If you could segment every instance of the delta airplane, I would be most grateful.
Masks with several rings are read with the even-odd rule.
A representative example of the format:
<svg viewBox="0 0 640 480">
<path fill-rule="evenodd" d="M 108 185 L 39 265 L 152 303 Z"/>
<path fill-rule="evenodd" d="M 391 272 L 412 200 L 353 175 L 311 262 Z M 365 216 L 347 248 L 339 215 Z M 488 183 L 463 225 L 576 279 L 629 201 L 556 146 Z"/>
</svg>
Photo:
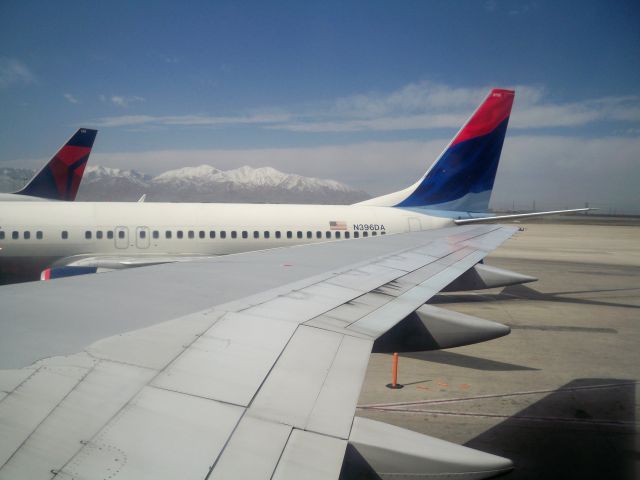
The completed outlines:
<svg viewBox="0 0 640 480">
<path fill-rule="evenodd" d="M 40 171 L 36 173 L 33 177 L 21 190 L 11 193 L 0 193 L 0 202 L 12 201 L 12 202 L 52 200 L 62 200 L 71 201 L 75 200 L 90 153 L 98 130 L 81 128 L 67 141 Z"/>
<path fill-rule="evenodd" d="M 47 202 L 15 202 L 10 205 L 0 205 L 0 278 L 6 283 L 8 278 L 49 278 L 187 260 L 204 256 L 213 256 L 307 243 L 351 239 L 441 228 L 448 226 L 585 210 L 581 209 L 500 216 L 490 215 L 488 208 L 515 93 L 511 90 L 494 89 L 471 116 L 427 172 L 414 184 L 403 190 L 348 206 L 325 205 L 149 203 Z M 84 154 L 88 155 L 87 144 L 82 143 Z"/>
</svg>

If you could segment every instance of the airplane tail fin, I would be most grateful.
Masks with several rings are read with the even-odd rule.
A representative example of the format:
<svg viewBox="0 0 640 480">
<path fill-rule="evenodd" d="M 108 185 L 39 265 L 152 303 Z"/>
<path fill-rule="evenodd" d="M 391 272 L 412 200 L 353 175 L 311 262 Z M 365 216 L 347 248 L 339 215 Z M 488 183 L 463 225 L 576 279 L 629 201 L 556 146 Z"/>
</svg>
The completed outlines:
<svg viewBox="0 0 640 480">
<path fill-rule="evenodd" d="M 74 201 L 98 130 L 80 128 L 71 138 L 37 174 L 33 177 L 25 187 L 15 194 L 31 196 L 55 200 L 65 200 Z"/>
<path fill-rule="evenodd" d="M 406 189 L 359 203 L 359 205 L 366 205 L 427 208 L 431 210 L 477 212 L 487 212 L 515 93 L 513 90 L 493 89 L 425 174 L 414 184 Z"/>
</svg>

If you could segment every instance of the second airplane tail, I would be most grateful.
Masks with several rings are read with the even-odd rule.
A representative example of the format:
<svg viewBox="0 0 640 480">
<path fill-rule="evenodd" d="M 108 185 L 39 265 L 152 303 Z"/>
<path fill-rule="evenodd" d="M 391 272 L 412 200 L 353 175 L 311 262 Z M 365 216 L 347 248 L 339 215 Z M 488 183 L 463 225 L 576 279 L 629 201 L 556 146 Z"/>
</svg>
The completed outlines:
<svg viewBox="0 0 640 480">
<path fill-rule="evenodd" d="M 80 128 L 72 137 L 54 156 L 28 183 L 23 189 L 15 193 L 17 194 L 54 200 L 64 200 L 73 201 L 76 197 L 83 174 L 98 130 Z"/>
<path fill-rule="evenodd" d="M 466 212 L 487 212 L 515 93 L 513 90 L 493 89 L 485 100 L 473 114 L 425 174 L 413 185 L 403 190 L 362 202 L 359 205 L 391 206 L 414 208 L 425 208 L 431 210 Z"/>
</svg>

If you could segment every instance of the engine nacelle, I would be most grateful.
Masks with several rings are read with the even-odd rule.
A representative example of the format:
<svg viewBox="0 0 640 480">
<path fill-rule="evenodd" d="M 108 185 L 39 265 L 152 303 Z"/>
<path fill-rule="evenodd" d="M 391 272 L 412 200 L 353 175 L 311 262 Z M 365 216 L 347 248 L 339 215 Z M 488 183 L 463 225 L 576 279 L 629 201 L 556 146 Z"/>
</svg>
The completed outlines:
<svg viewBox="0 0 640 480">
<path fill-rule="evenodd" d="M 537 280 L 537 278 L 484 264 L 478 263 L 455 280 L 442 290 L 444 292 L 453 292 L 496 288 L 532 282 Z"/>
</svg>

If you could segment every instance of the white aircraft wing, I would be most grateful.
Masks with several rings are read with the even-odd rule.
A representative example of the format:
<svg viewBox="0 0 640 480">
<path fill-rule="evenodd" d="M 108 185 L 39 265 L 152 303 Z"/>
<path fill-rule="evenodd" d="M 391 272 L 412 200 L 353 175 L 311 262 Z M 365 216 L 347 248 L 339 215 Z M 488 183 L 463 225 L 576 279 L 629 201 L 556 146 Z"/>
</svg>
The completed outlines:
<svg viewBox="0 0 640 480">
<path fill-rule="evenodd" d="M 81 277 L 1 287 L 0 386 L 0 479 L 243 479 L 338 479 L 348 444 L 366 458 L 378 473 L 436 478 L 454 473 L 463 478 L 484 478 L 510 469 L 510 461 L 366 419 L 353 419 L 373 342 L 512 235 L 516 228 L 482 225 L 279 249 Z"/>
</svg>

